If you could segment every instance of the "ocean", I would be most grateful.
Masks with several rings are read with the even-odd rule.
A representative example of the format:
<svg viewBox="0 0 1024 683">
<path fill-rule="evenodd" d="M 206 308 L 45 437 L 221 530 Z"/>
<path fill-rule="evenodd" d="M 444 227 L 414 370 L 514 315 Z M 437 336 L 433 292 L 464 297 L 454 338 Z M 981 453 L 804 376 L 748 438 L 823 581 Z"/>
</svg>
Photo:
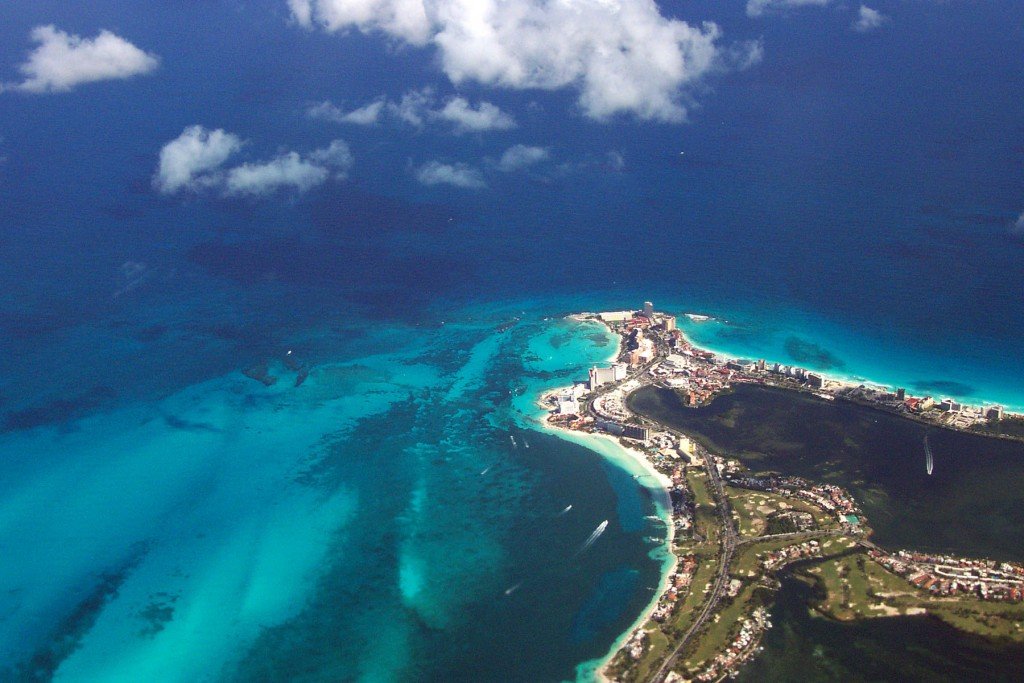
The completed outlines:
<svg viewBox="0 0 1024 683">
<path fill-rule="evenodd" d="M 51 94 L 0 93 L 0 581 L 0 672 L 24 680 L 252 680 L 562 680 L 586 676 L 648 604 L 665 560 L 657 504 L 624 464 L 537 429 L 536 394 L 579 378 L 612 352 L 607 333 L 561 321 L 565 313 L 655 304 L 659 310 L 712 314 L 716 321 L 685 327 L 695 341 L 735 354 L 803 364 L 918 391 L 1023 406 L 1024 368 L 1012 353 L 1024 335 L 1024 242 L 1009 229 L 1024 208 L 1021 41 L 1019 3 L 876 3 L 892 19 L 885 31 L 857 35 L 839 6 L 753 20 L 739 3 L 663 2 L 662 11 L 691 21 L 716 20 L 729 40 L 764 40 L 763 63 L 743 72 L 716 74 L 693 98 L 687 124 L 586 120 L 569 91 L 507 91 L 466 83 L 456 90 L 421 51 L 354 31 L 342 36 L 299 28 L 278 0 L 220 0 L 205 3 L 7 2 L 0 11 L 0 81 L 14 80 L 38 24 L 90 36 L 107 27 L 161 58 L 154 74 Z M 237 134 L 247 161 L 346 140 L 356 161 L 347 178 L 310 191 L 252 198 L 156 193 L 152 181 L 162 146 L 196 124 Z M 516 118 L 513 130 L 458 134 L 438 126 L 347 126 L 308 118 L 308 106 L 328 99 L 347 108 L 425 88 L 496 104 Z M 435 159 L 474 165 L 486 180 L 482 189 L 421 185 L 414 170 Z M 551 159 L 515 175 L 497 171 L 495 161 L 513 143 L 545 146 Z M 608 529 L 584 552 L 580 547 L 605 519 Z M 269 387 L 242 374 L 248 369 L 277 379 Z"/>
</svg>

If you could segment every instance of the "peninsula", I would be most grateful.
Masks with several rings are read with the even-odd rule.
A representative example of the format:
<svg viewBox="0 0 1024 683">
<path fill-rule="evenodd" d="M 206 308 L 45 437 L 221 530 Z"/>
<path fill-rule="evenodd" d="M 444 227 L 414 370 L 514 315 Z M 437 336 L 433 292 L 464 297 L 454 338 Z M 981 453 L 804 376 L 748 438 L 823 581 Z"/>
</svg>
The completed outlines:
<svg viewBox="0 0 1024 683">
<path fill-rule="evenodd" d="M 819 373 L 775 363 L 725 358 L 692 345 L 676 326 L 676 317 L 655 311 L 650 301 L 641 310 L 574 315 L 574 319 L 605 323 L 621 340 L 615 363 L 590 369 L 588 380 L 547 393 L 543 398 L 550 427 L 608 435 L 661 474 L 672 506 L 668 543 L 676 559 L 654 606 L 602 668 L 603 677 L 617 681 L 717 681 L 733 673 L 757 653 L 762 635 L 772 626 L 770 610 L 783 570 L 816 586 L 815 608 L 821 615 L 839 620 L 928 613 L 966 632 L 1024 642 L 1024 566 L 1016 563 L 880 547 L 871 541 L 872 527 L 852 494 L 841 486 L 770 472 L 752 472 L 739 461 L 714 451 L 693 436 L 630 410 L 629 397 L 642 388 L 654 386 L 675 391 L 684 406 L 700 407 L 737 384 L 758 384 L 811 393 L 825 400 L 857 402 L 937 427 L 1017 439 L 1022 416 L 1008 414 L 999 406 L 965 406 L 949 398 L 915 397 L 900 389 L 893 391 L 842 382 Z M 922 468 L 932 469 L 930 449 L 925 439 Z"/>
</svg>

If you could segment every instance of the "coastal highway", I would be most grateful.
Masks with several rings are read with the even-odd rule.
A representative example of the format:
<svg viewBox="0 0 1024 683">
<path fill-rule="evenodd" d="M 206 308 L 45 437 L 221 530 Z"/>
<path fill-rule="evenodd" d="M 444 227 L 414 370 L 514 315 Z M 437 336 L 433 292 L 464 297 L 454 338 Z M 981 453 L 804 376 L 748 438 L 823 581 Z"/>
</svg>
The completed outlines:
<svg viewBox="0 0 1024 683">
<path fill-rule="evenodd" d="M 677 661 L 682 650 L 690 640 L 707 622 L 715 613 L 719 602 L 727 590 L 729 568 L 738 542 L 738 536 L 733 521 L 728 499 L 725 495 L 723 483 L 711 455 L 702 446 L 695 448 L 703 460 L 716 501 L 716 507 L 720 520 L 721 529 L 719 562 L 712 588 L 696 620 L 676 645 L 650 680 L 657 682 L 663 681 Z M 583 412 L 598 417 L 593 409 L 593 402 L 596 398 L 617 388 L 629 380 L 643 378 L 648 370 L 662 360 L 667 354 L 667 350 L 662 343 L 656 343 L 656 354 L 652 361 L 636 369 L 621 381 L 600 387 L 589 395 L 583 406 Z M 658 424 L 656 427 L 674 433 L 678 438 L 682 433 Z M 642 419 L 645 424 L 650 420 Z"/>
<path fill-rule="evenodd" d="M 729 568 L 738 542 L 737 532 L 733 523 L 731 512 L 722 481 L 711 455 L 703 448 L 698 447 L 715 494 L 716 506 L 721 521 L 721 549 L 718 560 L 718 566 L 712 588 L 697 618 L 675 646 L 650 680 L 656 683 L 662 682 L 674 666 L 682 650 L 695 634 L 699 632 L 715 612 L 719 602 L 726 592 Z"/>
<path fill-rule="evenodd" d="M 740 540 L 733 518 L 729 500 L 725 493 L 724 484 L 711 454 L 701 446 L 695 444 L 695 454 L 701 457 L 710 482 L 720 522 L 720 551 L 717 559 L 718 564 L 712 586 L 697 617 L 686 632 L 679 640 L 650 679 L 655 683 L 661 683 L 673 669 L 684 649 L 716 613 L 721 600 L 726 593 L 729 577 L 729 571 L 737 546 L 750 543 L 773 540 L 791 539 L 795 541 L 831 535 L 840 535 L 829 532 L 802 532 L 783 534 Z M 589 395 L 583 406 L 583 413 L 598 417 L 593 409 L 593 401 L 598 397 L 616 389 L 626 382 L 636 379 L 643 381 L 648 370 L 662 360 L 667 353 L 662 344 L 656 344 L 656 353 L 651 362 L 633 370 L 623 380 L 600 387 Z M 639 422 L 673 434 L 677 437 L 686 436 L 681 432 L 641 417 Z"/>
</svg>

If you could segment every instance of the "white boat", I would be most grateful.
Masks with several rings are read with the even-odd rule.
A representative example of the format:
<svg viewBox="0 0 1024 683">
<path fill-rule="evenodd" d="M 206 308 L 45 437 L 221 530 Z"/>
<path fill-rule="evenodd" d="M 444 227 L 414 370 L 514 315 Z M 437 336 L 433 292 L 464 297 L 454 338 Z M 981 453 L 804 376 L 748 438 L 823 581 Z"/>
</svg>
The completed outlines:
<svg viewBox="0 0 1024 683">
<path fill-rule="evenodd" d="M 924 446 L 926 457 L 926 470 L 928 475 L 932 475 L 933 471 L 933 455 L 931 449 L 928 438 L 928 434 L 924 438 Z"/>
</svg>

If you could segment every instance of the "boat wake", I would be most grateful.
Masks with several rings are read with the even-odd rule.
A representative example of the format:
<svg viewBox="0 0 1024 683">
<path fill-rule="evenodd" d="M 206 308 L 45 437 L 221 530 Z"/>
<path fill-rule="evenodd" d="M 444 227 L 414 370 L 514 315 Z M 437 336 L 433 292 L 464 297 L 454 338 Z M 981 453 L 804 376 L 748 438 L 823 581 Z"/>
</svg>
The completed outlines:
<svg viewBox="0 0 1024 683">
<path fill-rule="evenodd" d="M 926 470 L 928 475 L 932 475 L 934 462 L 933 461 L 933 454 L 929 442 L 929 436 L 926 434 L 924 438 L 924 446 L 926 457 Z"/>
<path fill-rule="evenodd" d="M 560 517 L 563 516 L 573 509 L 573 505 L 571 504 L 567 506 L 556 516 Z"/>
<path fill-rule="evenodd" d="M 505 596 L 509 596 L 518 590 L 522 584 L 521 582 L 515 584 L 508 588 L 504 592 Z"/>
<path fill-rule="evenodd" d="M 605 520 L 600 523 L 580 548 L 577 552 L 577 554 L 583 553 L 595 543 L 605 531 L 609 523 L 608 520 Z"/>
</svg>

